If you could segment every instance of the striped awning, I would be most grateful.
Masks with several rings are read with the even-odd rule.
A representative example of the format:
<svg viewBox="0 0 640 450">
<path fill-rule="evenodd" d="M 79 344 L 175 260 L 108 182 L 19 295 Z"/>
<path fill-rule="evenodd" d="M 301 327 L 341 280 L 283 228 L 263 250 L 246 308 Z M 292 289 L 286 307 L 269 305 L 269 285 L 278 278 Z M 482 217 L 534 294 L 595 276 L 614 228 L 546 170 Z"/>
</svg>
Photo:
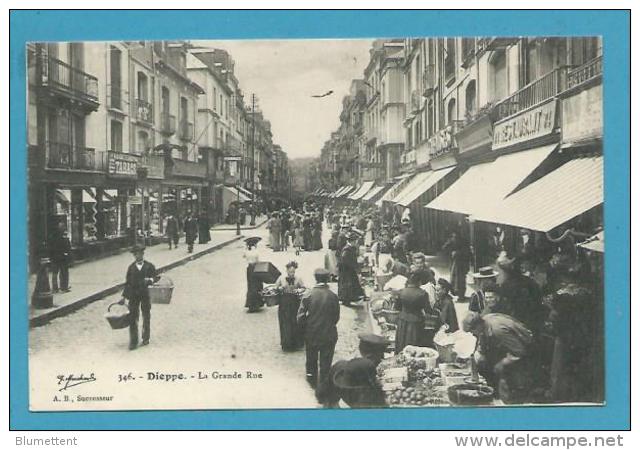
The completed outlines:
<svg viewBox="0 0 640 450">
<path fill-rule="evenodd" d="M 364 195 L 363 200 L 366 201 L 372 200 L 373 198 L 385 188 L 385 186 L 374 186 Z"/>
<path fill-rule="evenodd" d="M 378 206 L 382 206 L 383 201 L 389 201 L 391 202 L 400 191 L 400 190 L 404 188 L 411 179 L 410 176 L 405 174 L 404 176 L 400 177 L 386 193 L 375 203 Z"/>
<path fill-rule="evenodd" d="M 545 146 L 502 156 L 493 161 L 475 165 L 469 168 L 458 180 L 426 206 L 428 208 L 459 213 L 476 217 L 493 217 L 501 207 L 503 200 L 521 184 L 556 149 L 557 144 Z"/>
<path fill-rule="evenodd" d="M 350 199 L 355 200 L 360 200 L 372 187 L 374 183 L 373 181 L 365 181 L 361 186 L 359 189 L 349 196 Z"/>
<path fill-rule="evenodd" d="M 480 212 L 473 216 L 476 220 L 509 225 L 543 232 L 547 232 L 592 209 L 602 204 L 604 200 L 604 188 L 603 157 L 598 155 L 593 157 L 583 157 L 571 160 L 541 178 L 503 199 L 493 211 Z"/>
<path fill-rule="evenodd" d="M 456 168 L 455 166 L 433 171 L 431 170 L 417 174 L 396 196 L 393 200 L 393 202 L 405 207 L 408 206 L 425 193 L 446 175 Z"/>
</svg>

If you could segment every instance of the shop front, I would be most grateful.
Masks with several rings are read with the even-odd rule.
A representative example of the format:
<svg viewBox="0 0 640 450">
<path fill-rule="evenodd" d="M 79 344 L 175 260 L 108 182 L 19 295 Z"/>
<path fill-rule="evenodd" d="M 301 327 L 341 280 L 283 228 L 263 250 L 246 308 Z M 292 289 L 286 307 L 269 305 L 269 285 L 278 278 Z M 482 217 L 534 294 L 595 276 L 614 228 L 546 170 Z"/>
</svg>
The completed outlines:
<svg viewBox="0 0 640 450">
<path fill-rule="evenodd" d="M 165 165 L 164 178 L 159 196 L 162 200 L 161 208 L 164 216 L 171 214 L 178 218 L 179 222 L 183 221 L 187 214 L 189 213 L 197 217 L 207 205 L 202 202 L 203 196 L 203 190 L 208 189 L 206 178 L 207 176 L 207 169 L 205 164 L 171 158 L 165 158 Z"/>
</svg>

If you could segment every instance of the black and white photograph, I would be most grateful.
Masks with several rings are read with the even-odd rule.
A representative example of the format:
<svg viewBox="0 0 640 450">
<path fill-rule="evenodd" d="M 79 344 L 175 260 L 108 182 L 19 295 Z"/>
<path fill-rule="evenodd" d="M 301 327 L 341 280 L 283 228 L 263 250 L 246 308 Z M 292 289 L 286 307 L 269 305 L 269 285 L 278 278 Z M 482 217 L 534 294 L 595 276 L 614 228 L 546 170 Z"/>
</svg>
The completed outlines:
<svg viewBox="0 0 640 450">
<path fill-rule="evenodd" d="M 397 38 L 343 39 L 77 41 L 29 42 L 26 49 L 28 203 L 29 411 L 91 411 L 499 407 L 553 405 L 606 405 L 604 307 L 603 43 L 601 36 L 401 36 Z"/>
</svg>

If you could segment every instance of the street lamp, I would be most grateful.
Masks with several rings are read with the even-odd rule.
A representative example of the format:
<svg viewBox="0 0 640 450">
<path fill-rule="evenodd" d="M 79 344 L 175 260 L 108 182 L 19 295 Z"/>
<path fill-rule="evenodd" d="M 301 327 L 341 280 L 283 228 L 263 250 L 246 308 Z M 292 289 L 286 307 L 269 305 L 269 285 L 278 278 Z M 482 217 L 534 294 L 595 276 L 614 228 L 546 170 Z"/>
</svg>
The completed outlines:
<svg viewBox="0 0 640 450">
<path fill-rule="evenodd" d="M 146 237 L 145 214 L 145 183 L 147 179 L 148 173 L 148 168 L 144 167 L 137 167 L 137 177 L 141 190 L 141 221 L 142 235 L 143 245 L 146 245 Z M 137 242 L 137 236 L 136 239 Z"/>
</svg>

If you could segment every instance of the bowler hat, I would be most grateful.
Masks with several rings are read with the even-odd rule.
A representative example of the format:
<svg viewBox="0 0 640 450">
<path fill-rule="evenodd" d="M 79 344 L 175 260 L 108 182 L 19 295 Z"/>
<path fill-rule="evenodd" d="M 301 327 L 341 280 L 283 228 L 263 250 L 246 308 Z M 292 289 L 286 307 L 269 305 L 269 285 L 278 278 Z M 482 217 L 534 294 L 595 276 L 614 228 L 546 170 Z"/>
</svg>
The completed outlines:
<svg viewBox="0 0 640 450">
<path fill-rule="evenodd" d="M 135 253 L 144 252 L 145 250 L 145 246 L 141 244 L 137 244 L 131 247 L 131 253 Z"/>
<path fill-rule="evenodd" d="M 475 279 L 489 278 L 493 278 L 498 276 L 498 272 L 497 272 L 490 266 L 484 266 L 486 267 L 481 267 L 478 272 L 472 274 Z"/>
<path fill-rule="evenodd" d="M 328 270 L 322 267 L 320 267 L 313 271 L 313 276 L 314 276 L 316 280 L 321 281 L 327 280 L 329 279 L 329 275 L 331 275 Z"/>
</svg>

